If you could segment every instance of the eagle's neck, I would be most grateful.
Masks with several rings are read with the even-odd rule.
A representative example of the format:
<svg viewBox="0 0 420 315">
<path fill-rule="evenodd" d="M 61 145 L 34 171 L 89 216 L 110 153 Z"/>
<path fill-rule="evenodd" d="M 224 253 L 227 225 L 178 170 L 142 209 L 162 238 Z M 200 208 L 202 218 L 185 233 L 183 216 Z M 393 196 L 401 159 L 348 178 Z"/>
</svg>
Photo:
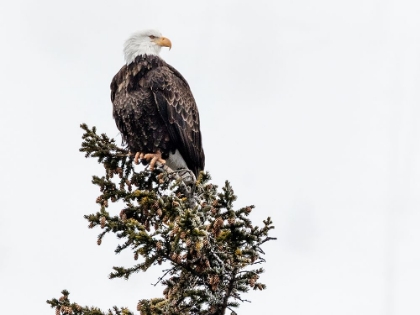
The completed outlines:
<svg viewBox="0 0 420 315">
<path fill-rule="evenodd" d="M 144 55 L 153 55 L 158 56 L 162 46 L 157 45 L 153 42 L 139 37 L 141 36 L 131 36 L 125 43 L 124 48 L 124 52 L 125 60 L 127 65 L 133 62 L 137 56 Z"/>
</svg>

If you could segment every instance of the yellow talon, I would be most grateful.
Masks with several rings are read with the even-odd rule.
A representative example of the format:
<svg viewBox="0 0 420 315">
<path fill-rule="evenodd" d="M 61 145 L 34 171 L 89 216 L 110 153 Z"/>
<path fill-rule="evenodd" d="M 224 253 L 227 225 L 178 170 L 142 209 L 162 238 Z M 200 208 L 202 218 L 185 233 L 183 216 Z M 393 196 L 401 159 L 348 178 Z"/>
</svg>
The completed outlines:
<svg viewBox="0 0 420 315">
<path fill-rule="evenodd" d="M 165 164 L 166 162 L 162 157 L 161 153 L 159 150 L 155 153 L 149 153 L 145 154 L 141 152 L 137 152 L 135 155 L 134 161 L 136 164 L 140 164 L 139 159 L 140 161 L 144 160 L 148 162 L 149 162 L 150 168 L 152 170 L 154 170 L 155 166 L 155 165 L 158 161 L 161 164 Z"/>
</svg>

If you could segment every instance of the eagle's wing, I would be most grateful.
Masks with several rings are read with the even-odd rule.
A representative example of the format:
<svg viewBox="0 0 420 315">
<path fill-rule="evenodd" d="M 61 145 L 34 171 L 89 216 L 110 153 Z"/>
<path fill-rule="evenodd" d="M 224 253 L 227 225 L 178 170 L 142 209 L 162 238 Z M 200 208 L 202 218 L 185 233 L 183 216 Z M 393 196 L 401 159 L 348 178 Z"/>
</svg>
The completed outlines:
<svg viewBox="0 0 420 315">
<path fill-rule="evenodd" d="M 187 165 L 195 174 L 204 169 L 205 158 L 202 146 L 200 127 L 199 115 L 197 107 L 189 86 L 187 82 L 177 70 L 167 64 L 165 67 L 159 67 L 150 71 L 147 75 L 147 80 L 152 92 L 160 114 L 168 129 L 171 139 L 175 144 Z"/>
</svg>

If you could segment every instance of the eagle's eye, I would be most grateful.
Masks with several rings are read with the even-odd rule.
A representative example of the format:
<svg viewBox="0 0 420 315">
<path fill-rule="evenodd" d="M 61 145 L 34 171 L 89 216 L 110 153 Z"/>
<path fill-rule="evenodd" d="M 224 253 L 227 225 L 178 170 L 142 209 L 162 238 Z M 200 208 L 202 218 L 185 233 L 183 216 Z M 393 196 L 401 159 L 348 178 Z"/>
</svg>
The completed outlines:
<svg viewBox="0 0 420 315">
<path fill-rule="evenodd" d="M 157 38 L 153 35 L 150 35 L 149 38 L 153 39 Z"/>
</svg>

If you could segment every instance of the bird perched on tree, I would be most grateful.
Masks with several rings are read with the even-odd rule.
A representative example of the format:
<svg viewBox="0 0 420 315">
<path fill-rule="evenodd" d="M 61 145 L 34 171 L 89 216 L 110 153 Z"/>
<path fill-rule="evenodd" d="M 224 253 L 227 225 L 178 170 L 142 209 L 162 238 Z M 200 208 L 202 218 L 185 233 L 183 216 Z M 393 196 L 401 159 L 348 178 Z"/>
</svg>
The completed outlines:
<svg viewBox="0 0 420 315">
<path fill-rule="evenodd" d="M 188 168 L 197 176 L 200 171 L 204 169 L 205 159 L 201 138 L 199 114 L 193 95 L 187 82 L 179 72 L 158 56 L 162 46 L 171 48 L 171 41 L 163 36 L 157 30 L 148 30 L 135 33 L 125 42 L 124 53 L 126 63 L 114 77 L 111 83 L 111 98 L 113 105 L 113 116 L 125 142 L 130 152 L 135 153 L 135 162 L 149 163 L 150 169 L 154 169 L 157 162 L 162 164 L 166 163 L 171 169 Z"/>
</svg>

